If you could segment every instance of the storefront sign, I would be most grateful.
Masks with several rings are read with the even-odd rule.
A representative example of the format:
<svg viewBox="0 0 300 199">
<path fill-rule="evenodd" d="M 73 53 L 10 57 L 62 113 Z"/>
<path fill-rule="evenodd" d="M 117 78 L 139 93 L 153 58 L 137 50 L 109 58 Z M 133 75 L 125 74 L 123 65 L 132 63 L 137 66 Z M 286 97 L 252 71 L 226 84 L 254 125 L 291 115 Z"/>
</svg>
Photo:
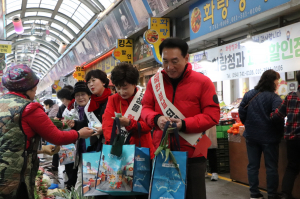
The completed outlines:
<svg viewBox="0 0 300 199">
<path fill-rule="evenodd" d="M 77 65 L 73 74 L 73 77 L 78 81 L 84 81 L 85 79 L 85 69 L 82 67 L 78 66 Z"/>
<path fill-rule="evenodd" d="M 108 75 L 111 72 L 117 63 L 117 61 L 111 56 L 107 58 L 106 58 L 92 66 L 88 68 L 87 67 L 85 72 L 88 73 L 90 70 L 99 69 L 107 73 Z"/>
<path fill-rule="evenodd" d="M 159 52 L 159 46 L 163 40 L 164 40 L 169 37 L 170 37 L 170 19 L 168 18 L 153 18 L 153 17 L 149 19 L 149 21 L 148 30 L 145 32 L 143 37 L 146 44 L 147 43 L 151 48 L 156 61 L 161 64 L 162 64 L 162 59 Z"/>
<path fill-rule="evenodd" d="M 153 55 L 152 51 L 149 45 L 144 42 L 146 41 L 144 41 L 142 36 L 139 37 L 138 36 L 134 42 L 134 52 L 133 61 L 135 62 L 142 59 Z"/>
<path fill-rule="evenodd" d="M 226 0 L 202 0 L 192 5 L 189 10 L 190 28 L 190 36 L 191 40 L 214 31 L 248 18 L 266 11 L 283 4 L 292 1 L 290 0 L 236 0 L 232 1 Z"/>
<path fill-rule="evenodd" d="M 113 51 L 112 55 L 115 59 L 121 61 L 119 62 L 133 63 L 133 40 L 131 39 L 118 39 L 117 42 L 117 48 Z"/>
<path fill-rule="evenodd" d="M 1 40 L 3 41 L 0 40 L 0 53 L 11 53 L 12 46 L 12 42 L 10 41 L 5 41 Z"/>
<path fill-rule="evenodd" d="M 59 80 L 55 80 L 53 85 L 52 86 L 53 89 L 57 91 L 56 92 L 62 89 L 59 85 Z"/>
<path fill-rule="evenodd" d="M 213 61 L 210 63 L 203 63 L 199 62 L 202 58 L 204 52 L 195 53 L 190 55 L 190 61 L 193 66 L 193 70 L 200 72 L 206 75 L 214 81 L 218 81 L 242 78 L 254 76 L 260 76 L 265 70 L 272 69 L 278 72 L 286 72 L 299 70 L 300 56 L 300 23 L 296 23 L 279 29 L 255 36 L 253 39 L 258 42 L 257 45 L 250 47 L 245 47 L 241 46 L 241 41 L 232 43 L 205 51 L 208 60 Z"/>
</svg>

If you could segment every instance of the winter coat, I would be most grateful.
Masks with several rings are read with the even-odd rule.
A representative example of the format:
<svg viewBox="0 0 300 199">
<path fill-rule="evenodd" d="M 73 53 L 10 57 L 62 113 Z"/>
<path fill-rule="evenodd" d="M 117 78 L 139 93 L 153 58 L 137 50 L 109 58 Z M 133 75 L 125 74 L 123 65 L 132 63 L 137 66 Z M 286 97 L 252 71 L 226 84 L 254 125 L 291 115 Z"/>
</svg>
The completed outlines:
<svg viewBox="0 0 300 199">
<path fill-rule="evenodd" d="M 50 109 L 50 111 L 48 113 L 48 117 L 51 118 L 55 118 L 56 117 L 59 110 L 59 106 L 56 104 L 54 104 Z"/>
<path fill-rule="evenodd" d="M 283 122 L 273 122 L 270 117 L 270 114 L 275 111 L 277 107 L 281 104 L 282 100 L 278 95 L 273 92 L 267 92 L 269 91 L 262 92 L 253 99 L 250 103 L 248 107 L 244 108 L 249 102 L 259 91 L 254 89 L 246 93 L 241 102 L 239 109 L 239 116 L 242 122 L 245 126 L 245 131 L 243 135 L 248 140 L 264 144 L 274 143 L 278 143 L 283 135 L 284 130 L 284 126 Z"/>
<path fill-rule="evenodd" d="M 124 115 L 134 97 L 135 96 L 133 96 L 126 100 L 122 98 L 119 94 L 115 94 L 109 97 L 107 107 L 103 116 L 103 132 L 106 142 L 106 144 L 111 144 L 111 139 L 110 141 L 112 130 L 113 125 L 114 119 L 113 121 L 112 117 L 115 117 L 115 112 L 120 113 Z M 131 133 L 131 137 L 129 142 L 130 144 L 134 144 L 139 147 L 138 125 L 137 123 L 139 122 L 141 126 L 141 147 L 150 148 L 150 153 L 151 159 L 154 158 L 154 154 L 155 150 L 152 142 L 151 133 L 150 134 L 151 129 L 140 117 L 138 121 L 131 119 L 130 120 L 130 125 L 124 128 Z M 121 101 L 121 106 L 122 112 L 120 109 L 120 103 Z"/>
<path fill-rule="evenodd" d="M 214 85 L 208 77 L 200 73 L 193 71 L 190 63 L 189 62 L 181 80 L 175 89 L 172 86 L 170 79 L 165 71 L 162 71 L 165 91 L 167 99 L 186 117 L 184 120 L 186 128 L 184 133 L 190 134 L 203 132 L 215 125 L 219 123 L 220 113 L 220 109 Z M 141 117 L 148 125 L 155 128 L 153 135 L 153 143 L 155 148 L 158 148 L 162 137 L 162 132 L 154 121 L 155 115 L 163 115 L 154 93 L 151 80 L 149 80 L 142 102 L 143 107 Z M 188 151 L 188 157 L 191 158 L 194 152 L 195 148 L 180 136 L 180 145 L 181 151 Z M 201 153 L 198 157 L 202 157 Z"/>
<path fill-rule="evenodd" d="M 98 136 L 91 136 L 90 138 L 90 142 L 91 146 L 88 146 L 87 151 L 87 152 L 94 151 L 98 151 L 102 149 L 102 146 L 104 138 L 102 134 L 98 139 Z M 93 112 L 100 122 L 102 123 L 102 117 L 106 108 L 107 102 L 107 101 L 104 103 L 100 104 L 99 108 L 94 111 Z M 75 121 L 75 124 L 73 128 L 71 129 L 79 130 L 84 127 L 88 127 L 89 121 L 85 113 L 84 115 L 84 119 L 81 121 Z"/>
</svg>

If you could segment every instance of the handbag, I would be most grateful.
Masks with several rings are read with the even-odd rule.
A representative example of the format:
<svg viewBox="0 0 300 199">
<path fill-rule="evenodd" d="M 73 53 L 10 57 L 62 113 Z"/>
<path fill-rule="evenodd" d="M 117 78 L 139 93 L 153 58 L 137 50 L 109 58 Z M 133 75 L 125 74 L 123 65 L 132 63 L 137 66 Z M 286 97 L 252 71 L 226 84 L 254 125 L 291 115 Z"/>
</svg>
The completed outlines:
<svg viewBox="0 0 300 199">
<path fill-rule="evenodd" d="M 186 190 L 187 178 L 186 179 L 187 171 L 187 162 L 188 156 L 187 152 L 180 151 L 180 147 L 178 130 L 176 125 L 174 122 L 172 125 L 174 137 L 173 141 L 171 144 L 169 137 L 168 129 L 170 122 L 167 122 L 163 132 L 163 136 L 160 145 L 155 153 L 156 154 L 154 162 L 153 167 L 150 186 L 150 199 L 165 198 L 180 199 L 184 199 L 186 194 Z M 170 151 L 170 146 L 172 145 L 172 151 Z"/>
<path fill-rule="evenodd" d="M 130 136 L 127 137 L 124 144 L 125 137 L 120 133 L 116 136 L 116 129 L 121 130 L 120 125 L 119 118 L 116 117 L 114 123 L 111 135 L 111 141 L 112 145 L 103 145 L 99 168 L 98 173 L 98 177 L 102 177 L 101 178 L 100 184 L 96 186 L 96 189 L 102 192 L 108 193 L 110 195 L 123 195 L 121 196 L 130 195 L 137 195 L 145 193 L 148 193 L 150 184 L 150 175 L 151 177 L 150 168 L 150 150 L 147 148 L 142 148 L 140 142 L 138 147 L 134 145 L 126 145 L 129 141 Z M 141 128 L 138 122 L 138 129 L 139 137 L 140 139 Z"/>
</svg>

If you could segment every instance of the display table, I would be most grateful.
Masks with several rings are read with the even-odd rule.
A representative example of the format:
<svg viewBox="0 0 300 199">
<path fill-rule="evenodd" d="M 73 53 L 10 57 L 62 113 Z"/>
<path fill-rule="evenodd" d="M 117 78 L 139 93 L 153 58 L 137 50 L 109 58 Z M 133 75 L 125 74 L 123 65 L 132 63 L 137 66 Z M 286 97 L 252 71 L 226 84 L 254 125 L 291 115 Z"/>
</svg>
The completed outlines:
<svg viewBox="0 0 300 199">
<path fill-rule="evenodd" d="M 248 184 L 247 168 L 248 162 L 248 161 L 245 138 L 243 136 L 240 143 L 236 142 L 229 142 L 229 147 L 230 169 L 230 177 L 232 180 L 247 184 Z M 281 187 L 282 181 L 285 171 L 287 165 L 286 150 L 286 144 L 284 140 L 280 143 L 279 154 L 279 165 L 278 169 L 279 175 L 279 187 L 278 191 L 280 194 L 281 190 Z M 266 177 L 266 172 L 263 154 L 262 157 L 259 173 L 259 187 L 265 189 L 267 188 Z M 293 196 L 297 198 L 300 198 L 300 176 L 299 174 L 295 182 L 293 192 Z"/>
</svg>

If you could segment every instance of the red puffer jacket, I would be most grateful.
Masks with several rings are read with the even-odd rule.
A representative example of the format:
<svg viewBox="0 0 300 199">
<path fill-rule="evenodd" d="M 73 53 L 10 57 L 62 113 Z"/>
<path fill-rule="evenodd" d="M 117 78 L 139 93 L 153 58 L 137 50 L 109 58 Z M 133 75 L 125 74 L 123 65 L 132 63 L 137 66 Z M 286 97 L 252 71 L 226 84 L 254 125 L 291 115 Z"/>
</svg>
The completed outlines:
<svg viewBox="0 0 300 199">
<path fill-rule="evenodd" d="M 200 73 L 193 71 L 190 62 L 188 65 L 184 73 L 183 78 L 178 84 L 175 92 L 169 78 L 165 71 L 163 70 L 164 87 L 167 99 L 174 104 L 177 109 L 187 118 L 184 119 L 186 126 L 185 133 L 189 134 L 203 132 L 215 125 L 219 123 L 220 114 L 220 110 L 214 86 L 211 80 L 206 76 Z M 141 117 L 147 124 L 155 128 L 153 135 L 154 148 L 158 148 L 162 136 L 162 132 L 154 122 L 155 115 L 163 115 L 154 93 L 152 85 L 150 80 L 147 85 L 147 89 L 144 95 L 142 102 L 143 107 Z M 188 157 L 191 158 L 194 152 L 195 148 L 180 136 L 180 143 L 181 151 L 188 151 Z M 198 157 L 202 157 L 201 153 Z"/>
<path fill-rule="evenodd" d="M 103 122 L 102 129 L 103 127 L 103 132 L 106 142 L 106 144 L 110 144 L 110 141 L 113 124 L 114 120 L 113 121 L 112 117 L 115 117 L 115 112 L 120 113 L 124 115 L 130 104 L 134 96 L 126 100 L 122 98 L 119 94 L 114 94 L 116 95 L 113 95 L 108 98 L 108 102 L 103 117 Z M 154 158 L 154 154 L 155 150 L 152 141 L 151 132 L 150 134 L 151 129 L 145 122 L 141 120 L 141 117 L 138 121 L 141 125 L 141 147 L 150 148 L 150 153 L 151 159 Z M 130 140 L 130 144 L 134 144 L 137 146 L 139 145 L 139 141 L 137 121 L 132 119 L 130 121 L 130 125 L 126 127 L 125 127 L 127 131 L 132 133 L 132 136 Z M 120 109 L 120 104 L 121 102 L 121 107 L 122 111 Z"/>
<path fill-rule="evenodd" d="M 61 131 L 57 128 L 46 114 L 44 111 L 43 107 L 38 103 L 30 103 L 30 104 L 26 106 L 22 114 L 22 116 L 21 121 L 23 130 L 27 137 L 27 143 L 26 148 L 27 150 L 30 145 L 30 140 L 35 134 L 39 134 L 42 138 L 51 143 L 57 145 L 63 145 L 73 143 L 75 143 L 78 137 L 78 135 L 77 131 L 73 130 L 69 131 Z M 24 98 L 26 98 L 25 96 L 19 93 L 10 92 L 9 94 L 14 94 Z"/>
</svg>

